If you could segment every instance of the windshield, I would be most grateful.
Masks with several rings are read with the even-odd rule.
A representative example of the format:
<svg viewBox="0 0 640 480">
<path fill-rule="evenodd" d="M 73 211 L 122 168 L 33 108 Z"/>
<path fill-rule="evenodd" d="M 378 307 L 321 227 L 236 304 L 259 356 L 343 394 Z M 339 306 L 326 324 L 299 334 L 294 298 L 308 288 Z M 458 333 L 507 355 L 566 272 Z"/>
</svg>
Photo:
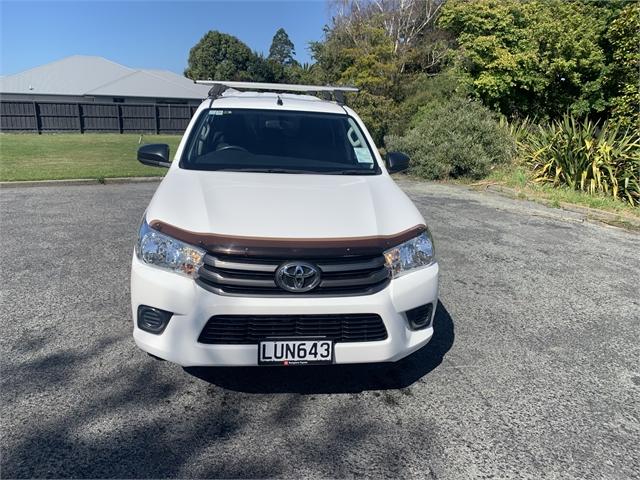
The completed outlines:
<svg viewBox="0 0 640 480">
<path fill-rule="evenodd" d="M 381 173 L 372 151 L 357 123 L 349 115 L 301 112 L 241 109 L 209 109 L 202 113 L 190 135 L 180 165 L 184 169 L 292 173 L 363 175 Z"/>
</svg>

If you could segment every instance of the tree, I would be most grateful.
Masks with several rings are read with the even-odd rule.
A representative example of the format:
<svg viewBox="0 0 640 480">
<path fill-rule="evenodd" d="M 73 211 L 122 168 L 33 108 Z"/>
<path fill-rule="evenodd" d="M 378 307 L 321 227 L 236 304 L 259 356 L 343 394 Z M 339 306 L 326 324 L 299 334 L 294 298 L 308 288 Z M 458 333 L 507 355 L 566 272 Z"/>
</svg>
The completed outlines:
<svg viewBox="0 0 640 480">
<path fill-rule="evenodd" d="M 317 78 L 320 83 L 335 83 L 345 85 L 354 85 L 363 90 L 349 101 L 357 110 L 377 143 L 381 143 L 384 136 L 397 119 L 397 106 L 394 98 L 397 88 L 398 65 L 393 50 L 393 43 L 380 24 L 373 21 L 354 24 L 348 32 L 340 25 L 325 29 L 325 41 L 311 43 L 311 50 L 316 61 Z"/>
<path fill-rule="evenodd" d="M 304 63 L 302 65 L 296 62 L 294 65 L 287 66 L 284 72 L 285 76 L 285 82 L 295 84 L 311 84 L 311 85 L 320 83 L 317 74 L 318 70 L 315 64 Z"/>
<path fill-rule="evenodd" d="M 557 117 L 568 110 L 579 116 L 604 113 L 607 107 L 603 86 L 605 81 L 606 59 L 601 43 L 606 26 L 607 6 L 585 2 L 567 2 L 560 0 L 535 0 L 527 2 L 516 0 L 483 0 L 473 1 L 451 0 L 444 5 L 438 24 L 456 37 L 459 48 L 456 55 L 456 62 L 475 95 L 479 97 L 489 106 L 509 115 L 524 115 Z"/>
<path fill-rule="evenodd" d="M 268 60 L 283 66 L 289 65 L 293 65 L 297 63 L 294 57 L 295 55 L 295 49 L 293 43 L 284 29 L 278 29 L 273 38 L 269 51 Z"/>
<path fill-rule="evenodd" d="M 254 72 L 262 70 L 260 64 L 264 59 L 259 58 L 248 46 L 233 36 L 216 31 L 209 31 L 202 38 L 190 51 L 188 61 L 188 66 L 184 73 L 188 77 L 192 79 L 231 80 L 256 80 Z"/>
<path fill-rule="evenodd" d="M 258 82 L 275 82 L 280 81 L 277 74 L 274 64 L 266 59 L 262 54 L 255 54 L 254 62 L 253 60 L 248 67 L 248 80 Z"/>
<path fill-rule="evenodd" d="M 409 83 L 420 72 L 435 74 L 441 68 L 451 35 L 436 28 L 434 24 L 444 0 L 334 0 L 332 4 L 333 20 L 331 25 L 325 28 L 323 41 L 311 43 L 310 48 L 316 62 L 314 76 L 322 83 L 350 84 L 359 87 L 362 91 L 349 101 L 356 107 L 376 140 L 381 143 L 383 136 L 400 124 L 399 105 L 403 98 L 403 86 Z"/>
<path fill-rule="evenodd" d="M 640 130 L 640 90 L 639 86 L 640 64 L 640 52 L 638 48 L 640 44 L 640 3 L 629 3 L 612 22 L 607 33 L 607 39 L 611 46 L 612 60 L 609 78 L 609 84 L 612 91 L 612 118 L 615 123 L 623 127 L 634 127 Z"/>
<path fill-rule="evenodd" d="M 323 76 L 322 81 L 328 83 L 352 84 L 366 90 L 372 94 L 382 96 L 393 97 L 398 68 L 393 50 L 393 42 L 386 34 L 380 23 L 373 20 L 354 24 L 348 30 L 339 24 L 330 29 L 325 29 L 325 41 L 311 43 L 311 51 Z"/>
<path fill-rule="evenodd" d="M 343 29 L 358 47 L 363 39 L 358 33 L 363 23 L 370 23 L 374 21 L 382 28 L 392 45 L 392 53 L 397 57 L 399 71 L 404 72 L 408 52 L 434 28 L 435 21 L 445 0 L 332 0 L 333 9 L 336 15 L 334 19 L 335 24 Z M 440 54 L 436 53 L 434 58 L 438 58 Z"/>
</svg>

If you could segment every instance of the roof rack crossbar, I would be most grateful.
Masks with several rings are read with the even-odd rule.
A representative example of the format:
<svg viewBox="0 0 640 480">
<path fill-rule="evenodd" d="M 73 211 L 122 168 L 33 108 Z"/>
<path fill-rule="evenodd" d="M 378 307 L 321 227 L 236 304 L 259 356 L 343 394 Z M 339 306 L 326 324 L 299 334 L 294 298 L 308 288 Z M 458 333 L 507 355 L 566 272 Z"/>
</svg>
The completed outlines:
<svg viewBox="0 0 640 480">
<path fill-rule="evenodd" d="M 195 83 L 205 85 L 209 85 L 212 87 L 209 92 L 209 97 L 214 99 L 220 97 L 227 89 L 244 90 L 255 90 L 268 91 L 276 93 L 289 92 L 320 93 L 328 93 L 332 95 L 337 103 L 341 105 L 345 105 L 345 93 L 350 92 L 358 92 L 359 88 L 348 86 L 326 86 L 308 85 L 290 84 L 268 83 L 250 82 L 226 81 L 196 80 Z"/>
</svg>

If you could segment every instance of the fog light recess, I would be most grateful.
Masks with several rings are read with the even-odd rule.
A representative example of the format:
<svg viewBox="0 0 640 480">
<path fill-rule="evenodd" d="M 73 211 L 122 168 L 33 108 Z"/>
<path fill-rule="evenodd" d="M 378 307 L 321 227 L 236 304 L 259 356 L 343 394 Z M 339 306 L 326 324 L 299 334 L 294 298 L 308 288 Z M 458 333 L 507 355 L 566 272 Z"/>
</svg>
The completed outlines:
<svg viewBox="0 0 640 480">
<path fill-rule="evenodd" d="M 140 304 L 137 311 L 137 326 L 144 331 L 155 334 L 161 334 L 164 330 L 173 314 L 174 313 Z"/>
<path fill-rule="evenodd" d="M 431 319 L 433 308 L 432 302 L 407 311 L 405 313 L 410 329 L 415 330 L 423 329 L 429 326 L 431 322 Z"/>
</svg>

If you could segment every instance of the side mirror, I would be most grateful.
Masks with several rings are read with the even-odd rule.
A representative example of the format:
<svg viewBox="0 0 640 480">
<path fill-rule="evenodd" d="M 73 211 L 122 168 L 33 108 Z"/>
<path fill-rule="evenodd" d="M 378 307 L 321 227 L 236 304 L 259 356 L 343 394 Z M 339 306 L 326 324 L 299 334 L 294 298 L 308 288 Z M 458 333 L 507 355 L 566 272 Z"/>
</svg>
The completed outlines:
<svg viewBox="0 0 640 480">
<path fill-rule="evenodd" d="M 401 152 L 397 152 L 388 152 L 386 155 L 385 162 L 389 173 L 394 173 L 406 170 L 408 169 L 409 165 L 410 158 L 405 154 Z"/>
<path fill-rule="evenodd" d="M 166 144 L 146 144 L 148 145 L 143 145 L 138 149 L 137 156 L 138 160 L 144 165 L 169 168 L 171 164 L 169 157 L 170 147 Z"/>
</svg>

